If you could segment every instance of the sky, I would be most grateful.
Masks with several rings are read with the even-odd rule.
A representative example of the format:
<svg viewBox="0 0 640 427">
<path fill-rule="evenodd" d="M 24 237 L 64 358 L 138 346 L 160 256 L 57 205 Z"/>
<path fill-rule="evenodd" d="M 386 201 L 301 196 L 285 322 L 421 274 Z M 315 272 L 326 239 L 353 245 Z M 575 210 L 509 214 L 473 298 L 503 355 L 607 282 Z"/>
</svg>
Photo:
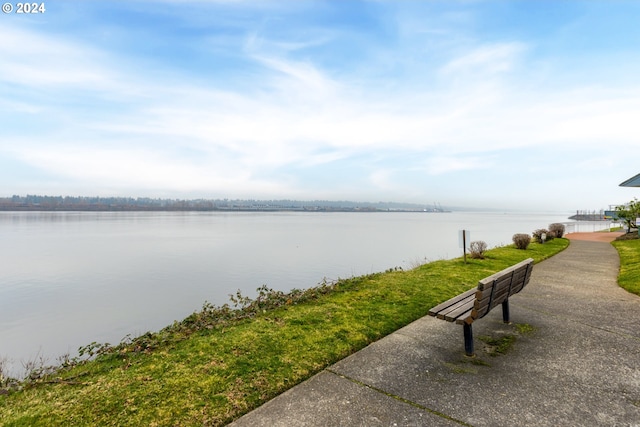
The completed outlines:
<svg viewBox="0 0 640 427">
<path fill-rule="evenodd" d="M 125 196 L 136 197 L 389 201 L 486 208 L 550 211 L 597 210 L 640 197 L 640 189 L 618 187 L 640 169 L 640 1 L 306 1 L 180 0 L 76 1 L 48 0 L 42 14 L 0 13 L 0 197 L 15 195 Z"/>
</svg>

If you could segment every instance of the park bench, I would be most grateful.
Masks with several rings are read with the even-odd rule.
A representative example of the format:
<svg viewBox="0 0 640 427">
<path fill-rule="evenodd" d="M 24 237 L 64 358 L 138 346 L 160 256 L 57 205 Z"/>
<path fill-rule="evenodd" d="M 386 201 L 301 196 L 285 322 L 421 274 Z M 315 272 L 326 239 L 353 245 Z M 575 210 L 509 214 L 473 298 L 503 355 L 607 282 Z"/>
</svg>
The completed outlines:
<svg viewBox="0 0 640 427">
<path fill-rule="evenodd" d="M 529 281 L 531 274 L 534 260 L 530 258 L 479 281 L 478 286 L 432 308 L 427 314 L 436 318 L 463 325 L 465 351 L 468 356 L 474 356 L 472 322 L 483 317 L 499 304 L 503 305 L 503 322 L 509 323 L 509 303 L 508 298 L 523 289 Z"/>
</svg>

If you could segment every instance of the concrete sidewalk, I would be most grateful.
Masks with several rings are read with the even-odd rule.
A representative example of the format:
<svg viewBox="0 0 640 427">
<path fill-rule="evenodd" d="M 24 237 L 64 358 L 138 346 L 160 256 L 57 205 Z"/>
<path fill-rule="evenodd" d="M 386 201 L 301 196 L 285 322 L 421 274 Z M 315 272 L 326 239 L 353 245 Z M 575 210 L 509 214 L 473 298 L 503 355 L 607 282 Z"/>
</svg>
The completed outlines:
<svg viewBox="0 0 640 427">
<path fill-rule="evenodd" d="M 618 254 L 609 243 L 573 240 L 567 250 L 535 266 L 531 281 L 523 291 L 510 299 L 512 325 L 503 325 L 499 308 L 473 324 L 477 357 L 473 359 L 464 356 L 462 327 L 426 316 L 328 368 L 231 424 L 236 427 L 251 426 L 592 426 L 640 426 L 640 297 L 628 293 L 617 286 L 616 279 L 619 267 Z M 492 356 L 492 349 L 482 341 L 482 337 L 497 338 L 515 336 L 515 341 L 507 354 Z"/>
</svg>

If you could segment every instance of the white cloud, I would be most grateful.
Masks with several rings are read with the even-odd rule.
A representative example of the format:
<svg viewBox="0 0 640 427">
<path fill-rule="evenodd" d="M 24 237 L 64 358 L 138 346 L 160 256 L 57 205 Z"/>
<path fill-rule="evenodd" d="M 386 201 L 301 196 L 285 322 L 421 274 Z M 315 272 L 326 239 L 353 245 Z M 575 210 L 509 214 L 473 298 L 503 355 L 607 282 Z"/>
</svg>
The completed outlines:
<svg viewBox="0 0 640 427">
<path fill-rule="evenodd" d="M 481 169 L 488 169 L 493 165 L 491 159 L 476 157 L 464 157 L 442 156 L 434 156 L 426 159 L 426 172 L 431 175 L 438 175 L 455 172 L 476 170 Z"/>
<path fill-rule="evenodd" d="M 114 76 L 99 64 L 106 60 L 100 52 L 76 42 L 48 37 L 41 35 L 36 32 L 23 30 L 8 25 L 0 28 L 0 55 L 3 59 L 0 63 L 0 80 L 27 87 L 38 88 L 65 85 L 88 88 L 107 85 L 114 80 Z"/>
<path fill-rule="evenodd" d="M 297 98 L 304 98 L 307 100 L 329 99 L 335 94 L 338 85 L 312 65 L 308 63 L 286 60 L 281 58 L 256 55 L 253 58 L 282 75 L 270 78 L 276 87 L 284 93 L 295 94 Z"/>
<path fill-rule="evenodd" d="M 547 115 L 548 131 L 555 141 L 565 141 L 577 147 L 596 147 L 605 144 L 614 144 L 619 147 L 637 147 L 640 135 L 640 124 L 637 119 L 640 115 L 640 88 L 629 88 L 628 92 L 623 95 L 615 92 L 601 91 L 588 91 L 565 103 L 560 100 L 546 111 L 540 111 L 541 115 Z M 549 110 L 556 110 L 554 115 L 549 114 Z M 539 110 L 543 110 L 540 105 Z"/>
<path fill-rule="evenodd" d="M 155 151 L 135 148 L 131 149 L 82 149 L 75 146 L 57 146 L 52 148 L 26 149 L 16 150 L 21 159 L 48 172 L 80 181 L 88 187 L 96 186 L 114 188 L 153 189 L 161 188 L 167 191 L 204 192 L 210 191 L 225 192 L 231 189 L 247 194 L 253 192 L 269 192 L 288 191 L 287 186 L 267 180 L 257 180 L 253 178 L 251 170 L 228 163 L 223 159 L 210 159 L 200 165 L 173 158 L 167 153 L 159 153 Z"/>
</svg>

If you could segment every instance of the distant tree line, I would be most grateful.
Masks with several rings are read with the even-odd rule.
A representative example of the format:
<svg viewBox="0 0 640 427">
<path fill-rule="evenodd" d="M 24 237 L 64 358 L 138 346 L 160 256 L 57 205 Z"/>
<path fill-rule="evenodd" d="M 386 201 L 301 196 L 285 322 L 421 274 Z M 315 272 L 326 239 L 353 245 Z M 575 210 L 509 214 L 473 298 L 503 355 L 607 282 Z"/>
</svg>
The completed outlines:
<svg viewBox="0 0 640 427">
<path fill-rule="evenodd" d="M 0 210 L 9 211 L 21 210 L 36 211 L 200 211 L 227 210 L 250 211 L 406 211 L 442 210 L 442 207 L 406 203 L 386 202 L 373 203 L 369 202 L 335 201 L 316 200 L 312 201 L 285 200 L 223 199 L 199 199 L 185 200 L 177 199 L 118 197 L 55 196 L 28 195 L 24 196 L 14 195 L 10 197 L 0 198 Z"/>
</svg>

